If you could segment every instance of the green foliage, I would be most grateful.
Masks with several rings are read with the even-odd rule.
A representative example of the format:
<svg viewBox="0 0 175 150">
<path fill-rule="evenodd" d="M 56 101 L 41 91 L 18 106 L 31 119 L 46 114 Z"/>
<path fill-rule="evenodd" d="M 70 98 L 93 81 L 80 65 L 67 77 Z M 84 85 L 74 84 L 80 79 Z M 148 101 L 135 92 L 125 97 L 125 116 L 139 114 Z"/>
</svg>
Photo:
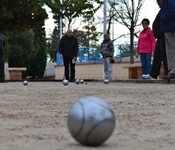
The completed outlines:
<svg viewBox="0 0 175 150">
<path fill-rule="evenodd" d="M 94 23 L 94 18 L 87 18 L 82 21 L 86 23 L 86 25 L 82 28 L 85 30 L 75 30 L 73 31 L 75 36 L 77 37 L 79 44 L 80 48 L 81 47 L 96 46 L 97 44 L 99 33 L 98 31 L 97 33 L 97 29 L 95 24 Z"/>
<path fill-rule="evenodd" d="M 122 57 L 126 57 L 130 56 L 130 44 L 128 43 L 124 44 L 122 44 L 118 46 L 118 49 L 122 50 L 121 51 L 121 53 Z M 136 48 L 136 44 L 134 44 L 134 53 L 135 55 Z M 121 54 L 116 55 L 118 56 Z"/>
<path fill-rule="evenodd" d="M 44 8 L 42 8 L 43 4 L 40 0 L 1 0 L 0 3 L 0 8 L 1 12 L 0 19 L 0 24 L 1 32 L 6 33 L 6 32 L 15 31 L 21 32 L 35 27 L 40 26 L 44 24 L 44 21 L 48 16 Z"/>
<path fill-rule="evenodd" d="M 7 45 L 5 53 L 5 57 L 8 62 L 10 67 L 26 67 L 27 69 L 25 76 L 30 76 L 34 77 L 39 76 L 37 77 L 42 77 L 44 74 L 47 58 L 46 44 L 45 39 L 45 32 L 44 28 L 35 28 L 34 31 L 30 30 L 26 31 L 22 33 L 14 33 L 8 36 L 7 41 Z"/>
<path fill-rule="evenodd" d="M 59 31 L 57 27 L 55 27 L 51 36 L 51 40 L 50 38 L 47 43 L 48 53 L 50 57 L 50 61 L 55 62 L 56 60 L 56 53 L 58 52 L 58 48 L 60 39 L 58 35 L 59 35 Z"/>
<path fill-rule="evenodd" d="M 87 23 L 83 28 L 84 29 L 85 29 L 87 36 L 86 38 L 90 39 L 89 40 L 89 45 L 94 46 L 96 46 L 97 45 L 98 37 L 100 33 L 98 32 L 97 31 L 96 25 L 94 24 L 95 20 L 94 18 L 87 18 L 83 21 Z"/>
<path fill-rule="evenodd" d="M 36 76 L 40 77 L 43 76 L 45 69 L 47 58 L 46 42 L 45 35 L 45 29 L 43 28 L 45 19 L 47 19 L 48 16 L 45 9 L 43 8 L 43 4 L 42 0 L 3 0 L 5 1 L 0 1 L 0 8 L 1 12 L 0 17 L 0 27 L 1 31 L 5 36 L 6 34 L 6 42 L 5 59 L 9 64 L 10 67 L 27 67 L 26 76 L 30 75 L 34 77 Z"/>
<path fill-rule="evenodd" d="M 32 57 L 35 53 L 33 41 L 34 39 L 34 35 L 32 31 L 30 30 L 22 33 L 18 33 L 14 32 L 14 33 L 9 35 L 6 40 L 7 40 L 7 44 L 5 53 L 5 57 L 8 62 L 10 67 L 26 67 L 26 62 L 28 62 L 28 60 L 32 59 Z"/>
<path fill-rule="evenodd" d="M 81 30 L 73 30 L 73 32 L 76 38 L 78 39 L 79 47 L 88 47 L 89 45 L 89 40 L 86 32 Z"/>
<path fill-rule="evenodd" d="M 81 16 L 85 18 L 88 17 L 92 17 L 94 14 L 96 12 L 103 2 L 104 1 L 98 0 L 61 0 L 63 1 L 57 0 L 44 0 L 45 4 L 49 7 L 51 8 L 52 12 L 54 15 L 54 19 L 58 20 L 60 17 L 64 19 L 68 19 L 68 28 L 70 28 L 70 25 L 72 21 L 72 19 L 76 18 Z M 95 4 L 98 4 L 97 7 L 95 7 Z"/>
<path fill-rule="evenodd" d="M 91 32 L 91 30 L 87 31 L 77 30 L 73 30 L 74 35 L 77 37 L 79 45 L 79 47 L 85 47 L 97 45 L 96 42 L 99 40 L 97 39 L 98 33 L 94 31 L 95 32 Z"/>
<path fill-rule="evenodd" d="M 118 48 L 122 51 L 121 52 L 122 57 L 126 57 L 130 56 L 130 45 L 128 44 L 122 44 L 121 46 L 120 44 Z"/>
<path fill-rule="evenodd" d="M 34 40 L 35 50 L 35 54 L 31 60 L 30 61 L 30 65 L 28 67 L 28 75 L 34 77 L 32 78 L 39 77 L 43 77 L 46 65 L 47 59 L 47 53 L 46 44 L 45 33 L 44 28 L 36 28 L 33 30 L 34 34 Z"/>
</svg>

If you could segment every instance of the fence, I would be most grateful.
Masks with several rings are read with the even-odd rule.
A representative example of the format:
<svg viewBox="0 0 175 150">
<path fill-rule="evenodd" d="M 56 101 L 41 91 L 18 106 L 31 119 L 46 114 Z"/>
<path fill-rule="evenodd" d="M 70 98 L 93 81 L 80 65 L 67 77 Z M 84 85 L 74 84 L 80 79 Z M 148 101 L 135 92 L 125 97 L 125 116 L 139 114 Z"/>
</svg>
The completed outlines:
<svg viewBox="0 0 175 150">
<path fill-rule="evenodd" d="M 79 64 L 86 63 L 101 63 L 103 61 L 102 58 L 102 57 L 99 51 L 100 51 L 100 47 L 99 46 L 95 46 L 93 47 L 85 47 L 79 48 L 78 57 L 78 62 Z M 115 49 L 114 56 L 116 61 L 121 62 L 123 61 L 122 54 L 122 47 L 119 45 L 115 45 L 114 48 Z M 56 55 L 56 63 L 59 65 L 63 65 L 63 61 L 60 57 L 60 55 L 58 52 Z"/>
</svg>

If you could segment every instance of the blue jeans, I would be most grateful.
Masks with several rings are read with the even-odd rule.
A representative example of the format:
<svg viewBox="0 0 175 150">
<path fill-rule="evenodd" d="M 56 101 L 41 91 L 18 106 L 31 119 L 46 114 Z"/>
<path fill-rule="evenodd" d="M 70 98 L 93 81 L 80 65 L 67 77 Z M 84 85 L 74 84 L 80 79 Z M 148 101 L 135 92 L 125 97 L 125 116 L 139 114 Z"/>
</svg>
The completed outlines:
<svg viewBox="0 0 175 150">
<path fill-rule="evenodd" d="M 112 80 L 112 65 L 110 61 L 110 57 L 107 57 L 103 59 L 104 61 L 103 60 L 104 68 L 104 79 Z"/>
<path fill-rule="evenodd" d="M 151 53 L 141 53 L 140 55 L 142 70 L 142 74 L 150 74 L 151 66 Z"/>
</svg>

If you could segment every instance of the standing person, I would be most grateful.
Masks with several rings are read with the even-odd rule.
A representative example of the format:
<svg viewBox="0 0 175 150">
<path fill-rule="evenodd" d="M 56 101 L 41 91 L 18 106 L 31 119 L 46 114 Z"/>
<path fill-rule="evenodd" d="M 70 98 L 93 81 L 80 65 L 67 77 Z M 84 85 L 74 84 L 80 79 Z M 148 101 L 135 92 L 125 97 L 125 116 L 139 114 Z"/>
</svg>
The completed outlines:
<svg viewBox="0 0 175 150">
<path fill-rule="evenodd" d="M 160 9 L 153 23 L 153 29 L 152 27 L 153 31 L 154 37 L 157 39 L 153 57 L 153 62 L 152 66 L 151 71 L 147 78 L 153 80 L 158 78 L 156 77 L 158 77 L 160 73 L 160 69 L 162 61 L 163 61 L 164 71 L 164 75 L 167 75 L 168 74 L 168 70 L 166 54 L 165 43 L 165 39 L 164 34 L 161 30 L 161 15 L 162 9 L 161 9 Z M 160 8 L 162 8 L 162 0 L 157 0 L 157 4 L 158 4 Z"/>
<path fill-rule="evenodd" d="M 113 58 L 114 51 L 114 47 L 113 43 L 110 39 L 109 35 L 106 32 L 104 35 L 104 39 L 102 43 L 101 44 L 100 49 L 100 53 L 101 53 L 103 58 L 104 72 L 104 78 L 110 80 L 112 80 L 112 69 L 111 58 Z"/>
<path fill-rule="evenodd" d="M 66 35 L 61 38 L 59 45 L 59 49 L 60 57 L 63 58 L 63 59 L 65 70 L 64 69 L 65 79 L 66 79 L 71 82 L 74 82 L 75 80 L 75 65 L 77 60 L 78 48 L 78 42 L 77 38 L 73 35 L 73 33 L 71 29 L 68 29 Z"/>
<path fill-rule="evenodd" d="M 1 33 L 0 36 L 0 83 L 6 83 L 5 79 L 4 64 L 4 57 L 3 59 L 4 52 L 5 42 L 5 38 Z"/>
<path fill-rule="evenodd" d="M 142 23 L 143 29 L 140 33 L 138 40 L 138 43 L 136 56 L 137 59 L 139 55 L 140 55 L 142 70 L 142 78 L 145 79 L 146 79 L 146 76 L 150 73 L 151 67 L 151 57 L 154 51 L 155 45 L 155 39 L 152 31 L 149 26 L 150 21 L 148 20 L 150 19 L 144 18 L 141 23 Z"/>
<path fill-rule="evenodd" d="M 164 76 L 164 79 L 175 79 L 175 0 L 163 0 L 163 3 L 161 17 L 161 28 L 165 35 L 165 42 L 167 58 L 168 68 L 169 72 L 168 75 Z"/>
</svg>

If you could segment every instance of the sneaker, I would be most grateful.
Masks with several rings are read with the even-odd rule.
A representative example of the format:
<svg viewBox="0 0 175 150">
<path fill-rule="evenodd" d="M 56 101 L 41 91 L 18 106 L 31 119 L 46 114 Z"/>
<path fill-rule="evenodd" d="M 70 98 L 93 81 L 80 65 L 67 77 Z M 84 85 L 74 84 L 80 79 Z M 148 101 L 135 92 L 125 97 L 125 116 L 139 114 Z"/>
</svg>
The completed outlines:
<svg viewBox="0 0 175 150">
<path fill-rule="evenodd" d="M 142 74 L 142 79 L 147 79 L 147 75 L 146 74 Z"/>
<path fill-rule="evenodd" d="M 145 76 L 146 79 L 151 80 L 156 80 L 156 78 L 151 77 L 149 74 Z"/>
</svg>

